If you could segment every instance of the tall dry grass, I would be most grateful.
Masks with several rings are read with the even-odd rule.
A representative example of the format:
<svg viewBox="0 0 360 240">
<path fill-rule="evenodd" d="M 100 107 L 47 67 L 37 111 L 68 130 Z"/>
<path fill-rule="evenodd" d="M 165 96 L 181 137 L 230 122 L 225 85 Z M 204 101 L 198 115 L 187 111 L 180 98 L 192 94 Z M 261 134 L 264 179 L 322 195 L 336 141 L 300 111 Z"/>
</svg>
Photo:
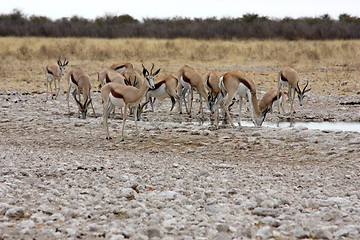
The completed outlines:
<svg viewBox="0 0 360 240">
<path fill-rule="evenodd" d="M 97 72 L 115 62 L 133 62 L 139 69 L 142 63 L 149 66 L 152 62 L 162 69 L 162 74 L 175 74 L 177 69 L 184 64 L 189 64 L 196 68 L 201 74 L 209 70 L 215 70 L 220 74 L 229 71 L 242 71 L 257 83 L 259 90 L 265 90 L 276 85 L 276 74 L 282 66 L 292 66 L 298 71 L 302 79 L 308 79 L 311 83 L 313 90 L 323 94 L 333 93 L 340 94 L 355 94 L 359 92 L 360 50 L 360 40 L 317 41 L 253 40 L 240 41 L 177 39 L 172 40 L 146 39 L 103 39 L 81 38 L 42 38 L 30 37 L 26 38 L 4 37 L 0 40 L 0 52 L 1 56 L 0 73 L 1 89 L 6 90 L 13 88 L 41 91 L 45 88 L 45 78 L 43 67 L 50 62 L 55 63 L 59 57 L 70 59 L 69 67 L 81 67 L 88 72 L 95 84 Z M 66 87 L 66 81 L 63 81 L 62 86 Z"/>
</svg>

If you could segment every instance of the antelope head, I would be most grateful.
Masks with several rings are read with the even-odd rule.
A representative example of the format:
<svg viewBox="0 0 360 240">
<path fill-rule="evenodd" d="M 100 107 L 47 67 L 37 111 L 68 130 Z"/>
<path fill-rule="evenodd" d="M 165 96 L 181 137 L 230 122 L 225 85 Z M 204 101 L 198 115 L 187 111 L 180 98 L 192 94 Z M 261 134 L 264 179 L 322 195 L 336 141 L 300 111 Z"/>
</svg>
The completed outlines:
<svg viewBox="0 0 360 240">
<path fill-rule="evenodd" d="M 143 66 L 145 65 L 142 65 L 143 69 L 143 74 L 146 80 L 146 83 L 149 88 L 154 89 L 155 89 L 155 86 L 153 82 L 154 78 L 154 76 L 158 74 L 160 71 L 160 69 L 159 69 L 154 73 L 152 72 L 154 67 L 154 65 L 152 62 L 152 67 L 149 74 L 149 71 Z"/>
<path fill-rule="evenodd" d="M 212 115 L 213 114 L 215 113 L 215 104 L 217 97 L 218 99 L 218 94 L 212 94 L 209 90 L 208 95 L 208 107 L 210 110 Z"/>
<path fill-rule="evenodd" d="M 86 99 L 83 105 L 76 97 L 77 93 L 77 92 L 76 88 L 73 92 L 73 96 L 77 104 L 79 105 L 81 114 L 82 114 L 82 119 L 86 119 L 87 109 L 89 104 L 91 103 L 92 99 L 89 100 L 88 96 L 86 96 Z"/>
<path fill-rule="evenodd" d="M 271 109 L 271 108 L 269 105 L 266 109 L 261 112 L 261 117 L 259 118 L 256 117 L 255 120 L 255 125 L 257 126 L 261 126 L 265 119 L 266 115 Z"/>
<path fill-rule="evenodd" d="M 61 62 L 60 57 L 57 62 L 58 65 L 60 69 L 61 73 L 61 75 L 64 75 L 64 73 L 66 65 L 68 65 L 69 61 L 66 61 L 66 57 L 63 63 Z"/>
<path fill-rule="evenodd" d="M 311 89 L 306 89 L 309 83 L 307 80 L 307 83 L 303 89 L 302 91 L 299 86 L 299 82 L 297 82 L 297 87 L 295 89 L 296 93 L 297 92 L 299 100 L 300 106 L 304 105 L 303 104 L 303 98 L 305 97 L 305 93 L 310 91 L 312 89 L 310 88 Z"/>
</svg>

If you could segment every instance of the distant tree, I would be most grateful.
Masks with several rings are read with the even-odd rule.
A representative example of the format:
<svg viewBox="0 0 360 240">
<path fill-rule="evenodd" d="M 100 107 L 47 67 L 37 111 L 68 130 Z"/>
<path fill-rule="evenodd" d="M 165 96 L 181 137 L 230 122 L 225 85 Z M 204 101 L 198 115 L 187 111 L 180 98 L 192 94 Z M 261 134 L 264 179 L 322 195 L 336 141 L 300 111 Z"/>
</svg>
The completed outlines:
<svg viewBox="0 0 360 240">
<path fill-rule="evenodd" d="M 242 20 L 247 23 L 249 23 L 253 22 L 259 18 L 259 15 L 257 14 L 253 14 L 247 13 L 249 14 L 245 14 L 242 16 Z"/>
<path fill-rule="evenodd" d="M 341 22 L 348 23 L 355 22 L 359 22 L 360 19 L 355 17 L 353 17 L 348 14 L 340 14 L 339 17 L 339 21 Z"/>
</svg>

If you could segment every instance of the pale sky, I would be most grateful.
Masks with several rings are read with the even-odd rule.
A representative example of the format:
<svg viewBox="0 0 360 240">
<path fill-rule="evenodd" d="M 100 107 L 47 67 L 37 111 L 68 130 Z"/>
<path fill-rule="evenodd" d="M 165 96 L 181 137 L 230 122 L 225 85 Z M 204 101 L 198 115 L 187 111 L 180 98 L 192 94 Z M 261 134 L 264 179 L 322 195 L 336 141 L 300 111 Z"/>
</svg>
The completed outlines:
<svg viewBox="0 0 360 240">
<path fill-rule="evenodd" d="M 214 17 L 218 18 L 227 17 L 236 18 L 248 13 L 254 13 L 272 18 L 280 18 L 289 17 L 293 18 L 306 17 L 318 17 L 324 14 L 328 14 L 334 19 L 338 19 L 339 15 L 345 13 L 353 16 L 360 17 L 360 0 L 299 0 L 295 1 L 291 0 L 219 0 L 55 0 L 0 0 L 0 14 L 7 14 L 12 12 L 15 8 L 20 10 L 28 17 L 32 15 L 49 17 L 54 20 L 59 18 L 77 16 L 92 19 L 106 15 L 104 14 L 119 15 L 128 14 L 139 20 L 146 18 L 165 18 L 180 17 L 201 18 Z"/>
</svg>

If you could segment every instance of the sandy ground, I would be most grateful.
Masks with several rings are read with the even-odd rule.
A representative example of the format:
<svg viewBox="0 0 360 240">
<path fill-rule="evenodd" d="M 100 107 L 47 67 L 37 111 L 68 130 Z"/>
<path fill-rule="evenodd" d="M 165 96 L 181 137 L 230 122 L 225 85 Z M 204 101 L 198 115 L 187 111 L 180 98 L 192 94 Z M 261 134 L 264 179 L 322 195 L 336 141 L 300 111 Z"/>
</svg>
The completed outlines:
<svg viewBox="0 0 360 240">
<path fill-rule="evenodd" d="M 0 140 L 0 239 L 219 239 L 294 239 L 298 238 L 331 239 L 358 239 L 360 231 L 360 133 L 350 131 L 311 130 L 304 128 L 239 127 L 235 129 L 223 125 L 217 130 L 206 121 L 203 125 L 195 111 L 191 117 L 185 114 L 179 115 L 176 108 L 170 113 L 170 100 L 156 101 L 154 113 L 146 109 L 139 124 L 141 142 L 137 141 L 132 115 L 127 120 L 125 141 L 121 142 L 121 120 L 119 114 L 109 120 L 112 139 L 106 141 L 101 117 L 94 118 L 91 109 L 86 120 L 77 118 L 75 102 L 71 99 L 72 115 L 68 116 L 65 95 L 46 100 L 46 94 L 4 91 L 0 95 L 0 127 L 2 136 Z M 360 122 L 360 106 L 348 104 L 360 100 L 355 96 L 319 96 L 311 91 L 301 108 L 296 101 L 296 113 L 292 119 L 287 115 L 269 114 L 266 121 L 345 121 Z M 103 114 L 99 93 L 93 92 L 95 108 L 98 115 Z M 237 122 L 238 108 L 236 103 L 232 109 L 233 117 Z M 243 120 L 249 120 L 249 112 L 245 111 Z M 208 120 L 209 113 L 206 108 L 205 114 Z"/>
</svg>

